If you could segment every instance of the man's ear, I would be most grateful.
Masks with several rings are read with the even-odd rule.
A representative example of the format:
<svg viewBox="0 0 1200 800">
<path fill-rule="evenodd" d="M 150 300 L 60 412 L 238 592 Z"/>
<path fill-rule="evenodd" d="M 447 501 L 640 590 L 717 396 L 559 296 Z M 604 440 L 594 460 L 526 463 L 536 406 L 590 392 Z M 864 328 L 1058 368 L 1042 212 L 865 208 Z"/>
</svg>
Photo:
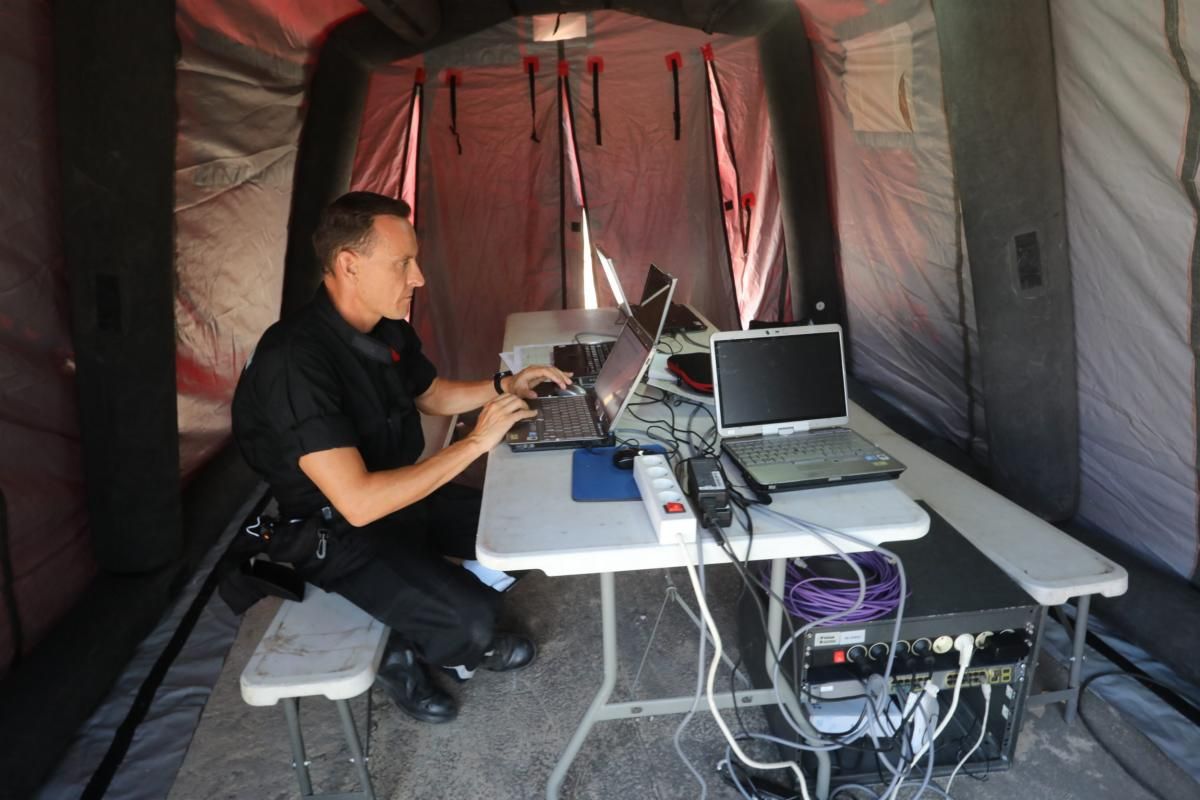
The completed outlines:
<svg viewBox="0 0 1200 800">
<path fill-rule="evenodd" d="M 358 258 L 355 252 L 347 248 L 343 248 L 336 253 L 334 266 L 335 273 L 344 277 L 351 278 L 357 277 L 358 265 Z"/>
</svg>

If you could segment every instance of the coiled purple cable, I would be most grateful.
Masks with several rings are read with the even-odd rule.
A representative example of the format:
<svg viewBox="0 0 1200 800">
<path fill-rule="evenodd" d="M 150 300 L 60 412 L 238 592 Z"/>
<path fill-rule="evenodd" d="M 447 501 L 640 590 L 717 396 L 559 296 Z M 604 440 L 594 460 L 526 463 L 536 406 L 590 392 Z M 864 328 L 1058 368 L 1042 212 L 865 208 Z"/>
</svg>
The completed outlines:
<svg viewBox="0 0 1200 800">
<path fill-rule="evenodd" d="M 853 608 L 859 596 L 860 585 L 857 578 L 836 578 L 819 574 L 807 566 L 801 567 L 789 560 L 785 579 L 783 597 L 784 605 L 792 616 L 811 622 Z M 886 617 L 898 608 L 900 588 L 899 572 L 890 560 L 876 552 L 849 554 L 861 569 L 866 579 L 866 589 L 862 605 L 852 613 L 834 620 L 836 624 L 863 622 Z M 822 557 L 809 558 L 809 562 L 831 560 L 844 563 L 840 557 Z M 769 585 L 769 575 L 765 570 L 762 577 L 765 586 Z"/>
</svg>

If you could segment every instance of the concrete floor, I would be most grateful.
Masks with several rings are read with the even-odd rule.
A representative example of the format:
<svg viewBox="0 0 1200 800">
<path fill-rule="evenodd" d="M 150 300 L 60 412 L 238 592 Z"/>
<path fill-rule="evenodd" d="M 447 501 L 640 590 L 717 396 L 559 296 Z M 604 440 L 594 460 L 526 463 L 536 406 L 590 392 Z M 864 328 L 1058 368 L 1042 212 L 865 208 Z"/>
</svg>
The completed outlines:
<svg viewBox="0 0 1200 800">
<path fill-rule="evenodd" d="M 540 643 L 539 659 L 525 671 L 503 674 L 481 672 L 465 686 L 451 688 L 461 700 L 460 717 L 450 725 L 434 726 L 416 723 L 390 705 L 384 693 L 375 690 L 370 736 L 370 768 L 379 798 L 434 800 L 485 797 L 494 800 L 522 800 L 543 796 L 546 779 L 599 684 L 601 671 L 598 577 L 549 578 L 537 573 L 525 577 L 509 594 L 506 612 L 512 628 L 529 633 Z M 171 800 L 211 800 L 215 798 L 297 798 L 298 793 L 281 709 L 245 706 L 238 691 L 238 676 L 274 613 L 276 604 L 264 601 L 247 614 L 170 793 Z M 1155 796 L 1137 784 L 1079 722 L 1068 728 L 1058 705 L 1030 711 L 1019 739 L 1015 768 L 978 781 L 961 777 L 953 785 L 956 799 L 1043 798 L 1058 800 L 1125 800 Z M 561 796 L 572 800 L 699 799 L 700 787 L 680 761 L 670 741 L 680 717 L 600 723 L 592 732 L 569 774 Z M 620 573 L 616 578 L 622 670 L 613 699 L 629 699 L 650 694 L 690 694 L 695 683 L 697 633 L 690 619 L 672 603 L 665 610 L 636 695 L 629 690 L 670 581 L 690 600 L 690 586 L 683 570 Z M 1109 744 L 1138 769 L 1164 799 L 1179 800 L 1200 798 L 1200 787 L 1097 697 L 1088 697 L 1085 711 Z M 333 704 L 318 698 L 303 702 L 301 713 L 316 792 L 353 791 L 356 787 Z M 713 719 L 702 708 L 684 734 L 683 748 L 708 781 L 708 799 L 732 800 L 741 796 L 712 772 L 726 749 Z M 709 569 L 709 597 L 719 627 L 736 649 L 733 620 L 738 578 L 729 566 Z M 1064 670 L 1045 657 L 1037 679 L 1049 686 L 1062 685 Z M 749 727 L 765 731 L 762 715 L 752 711 L 742 715 Z M 361 728 L 367 716 L 364 696 L 351 703 Z"/>
</svg>

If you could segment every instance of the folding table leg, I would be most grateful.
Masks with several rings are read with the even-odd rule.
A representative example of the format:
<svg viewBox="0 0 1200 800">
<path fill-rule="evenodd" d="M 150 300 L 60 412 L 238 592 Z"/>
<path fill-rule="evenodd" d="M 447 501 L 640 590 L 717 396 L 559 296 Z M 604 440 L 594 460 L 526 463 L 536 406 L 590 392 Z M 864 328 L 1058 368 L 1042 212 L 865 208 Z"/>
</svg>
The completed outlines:
<svg viewBox="0 0 1200 800">
<path fill-rule="evenodd" d="M 1073 646 L 1069 671 L 1068 686 L 1069 696 L 1066 702 L 1064 717 L 1068 725 L 1072 724 L 1075 718 L 1080 698 L 1080 678 L 1084 656 L 1084 652 L 1090 607 L 1090 595 L 1083 595 L 1078 598 L 1077 605 L 1073 639 Z"/>
<path fill-rule="evenodd" d="M 283 698 L 282 703 L 287 722 L 293 757 L 293 764 L 300 787 L 302 797 L 312 797 L 312 788 L 299 721 L 297 698 Z"/>
<path fill-rule="evenodd" d="M 373 789 L 367 764 L 360 742 L 349 704 L 347 700 L 343 699 L 335 701 L 337 706 L 342 722 L 348 746 L 357 769 L 362 790 L 362 794 L 365 800 L 375 800 Z"/>
<path fill-rule="evenodd" d="M 547 800 L 557 800 L 561 785 L 570 766 L 595 722 L 599 713 L 607 702 L 615 685 L 618 665 L 617 660 L 614 578 L 612 573 L 600 573 L 601 593 L 603 650 L 603 680 L 600 688 L 551 774 L 546 789 Z"/>
</svg>

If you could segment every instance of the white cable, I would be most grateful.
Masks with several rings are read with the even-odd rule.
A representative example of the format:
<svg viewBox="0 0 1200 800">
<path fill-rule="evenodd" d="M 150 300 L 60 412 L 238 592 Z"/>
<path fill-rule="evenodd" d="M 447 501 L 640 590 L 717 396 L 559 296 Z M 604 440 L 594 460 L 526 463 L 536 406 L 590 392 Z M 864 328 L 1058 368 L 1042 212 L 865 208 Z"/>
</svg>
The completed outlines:
<svg viewBox="0 0 1200 800">
<path fill-rule="evenodd" d="M 946 714 L 930 739 L 930 743 L 943 733 L 955 713 L 961 692 L 965 673 L 970 663 L 974 650 L 974 639 L 968 634 L 962 634 L 954 641 L 954 646 L 959 652 L 959 667 L 950 706 Z M 917 762 L 924 753 L 929 745 L 925 745 L 916 755 L 912 761 Z"/>
<path fill-rule="evenodd" d="M 678 726 L 672 739 L 676 751 L 678 756 L 700 785 L 701 789 L 699 800 L 707 800 L 707 785 L 705 779 L 687 757 L 683 751 L 680 739 L 684 730 L 693 717 L 699 705 L 702 692 L 706 635 L 702 628 L 699 632 L 698 660 L 697 664 L 696 685 L 692 705 Z M 703 548 L 703 541 L 697 536 L 697 560 L 700 572 L 702 595 L 705 588 L 703 580 L 704 575 Z"/>
<path fill-rule="evenodd" d="M 983 682 L 980 687 L 985 699 L 984 707 L 979 737 L 971 748 L 957 764 L 947 780 L 945 791 L 948 796 L 953 780 L 959 771 L 981 745 L 985 737 L 991 697 L 991 685 Z"/>
<path fill-rule="evenodd" d="M 707 699 L 711 713 L 733 751 L 744 764 L 756 769 L 768 770 L 788 768 L 794 772 L 804 800 L 810 800 L 807 783 L 799 765 L 794 761 L 770 762 L 758 762 L 745 754 L 724 721 L 714 700 L 714 685 L 716 673 L 720 664 L 723 647 L 720 636 L 700 588 L 696 571 L 686 544 L 680 535 L 679 543 L 685 558 L 685 566 L 692 584 L 702 616 L 713 638 L 714 652 L 707 678 Z"/>
</svg>

